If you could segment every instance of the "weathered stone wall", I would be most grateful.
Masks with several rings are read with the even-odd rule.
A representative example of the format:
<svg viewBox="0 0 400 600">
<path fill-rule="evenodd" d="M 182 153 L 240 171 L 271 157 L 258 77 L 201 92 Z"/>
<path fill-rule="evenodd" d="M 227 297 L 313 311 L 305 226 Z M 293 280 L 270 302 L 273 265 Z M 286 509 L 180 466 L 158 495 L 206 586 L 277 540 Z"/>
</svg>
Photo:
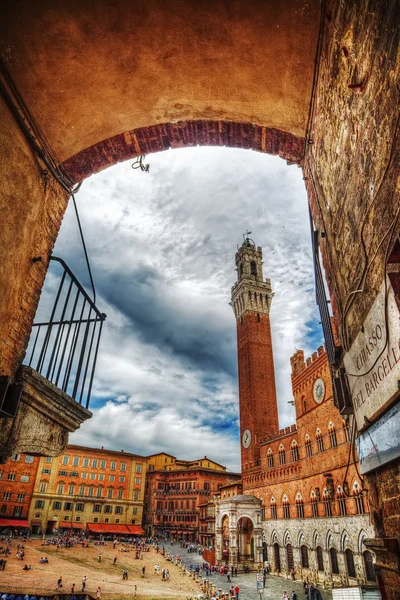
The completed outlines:
<svg viewBox="0 0 400 600">
<path fill-rule="evenodd" d="M 0 145 L 2 149 L 2 159 L 0 163 L 0 174 L 2 183 L 0 191 L 1 219 L 0 301 L 0 375 L 13 375 L 24 356 L 48 264 L 49 256 L 54 244 L 67 203 L 66 195 L 56 182 L 49 180 L 46 191 L 42 174 L 43 166 L 34 154 L 2 99 L 0 99 Z M 42 261 L 32 262 L 36 257 L 41 257 Z"/>
<path fill-rule="evenodd" d="M 368 549 L 363 545 L 363 540 L 373 536 L 373 528 L 368 515 L 358 515 L 342 517 L 301 519 L 267 521 L 263 522 L 264 534 L 268 548 L 268 557 L 273 573 L 276 569 L 273 544 L 278 543 L 280 548 L 281 574 L 289 576 L 290 570 L 287 563 L 286 546 L 290 543 L 293 549 L 294 566 L 296 573 L 296 578 L 301 579 L 308 577 L 311 582 L 341 585 L 354 585 L 366 582 L 362 553 Z M 353 552 L 357 578 L 348 579 L 344 553 L 347 548 Z M 332 574 L 329 553 L 329 548 L 335 548 L 338 554 L 339 575 Z M 309 569 L 302 568 L 301 563 L 300 546 L 304 544 L 308 547 Z M 319 571 L 317 561 L 315 549 L 319 545 L 323 551 L 324 571 Z"/>
<path fill-rule="evenodd" d="M 382 283 L 386 252 L 399 230 L 399 206 L 400 138 L 398 134 L 399 99 L 398 75 L 399 67 L 399 35 L 400 5 L 396 2 L 381 2 L 377 0 L 357 0 L 350 2 L 337 2 L 329 0 L 326 9 L 322 49 L 319 64 L 318 86 L 315 93 L 313 119 L 304 171 L 314 219 L 325 236 L 322 241 L 324 258 L 332 303 L 338 323 L 341 342 L 349 346 L 357 333 Z M 366 277 L 364 292 L 349 297 L 350 292 L 358 288 L 365 273 Z M 397 218 L 397 226 L 390 230 Z"/>
<path fill-rule="evenodd" d="M 340 341 L 346 350 L 352 343 L 381 287 L 388 257 L 400 228 L 399 214 L 400 154 L 399 117 L 399 39 L 400 3 L 375 0 L 355 0 L 351 2 L 327 1 L 317 89 L 314 99 L 314 112 L 304 173 L 314 221 L 325 236 L 321 241 L 323 258 Z M 375 475 L 365 475 L 366 485 L 370 487 L 370 500 L 377 532 L 390 552 L 376 557 L 381 566 L 388 600 L 398 598 L 400 593 L 399 560 L 399 528 L 400 512 L 398 463 L 382 469 Z M 357 288 L 364 291 L 351 295 Z"/>
</svg>

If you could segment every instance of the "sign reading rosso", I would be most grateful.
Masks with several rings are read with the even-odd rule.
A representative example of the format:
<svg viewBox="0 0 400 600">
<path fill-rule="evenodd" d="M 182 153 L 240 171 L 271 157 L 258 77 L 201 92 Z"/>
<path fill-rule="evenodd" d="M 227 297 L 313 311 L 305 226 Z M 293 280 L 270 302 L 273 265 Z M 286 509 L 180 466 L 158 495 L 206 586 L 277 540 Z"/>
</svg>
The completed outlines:
<svg viewBox="0 0 400 600">
<path fill-rule="evenodd" d="M 400 317 L 392 286 L 388 280 L 386 299 L 385 298 L 385 286 L 383 286 L 366 319 L 361 330 L 344 358 L 344 362 L 348 378 L 358 430 L 365 426 L 365 418 L 371 421 L 380 408 L 398 393 L 398 381 L 400 377 Z M 387 303 L 386 314 L 385 311 L 385 299 Z"/>
</svg>

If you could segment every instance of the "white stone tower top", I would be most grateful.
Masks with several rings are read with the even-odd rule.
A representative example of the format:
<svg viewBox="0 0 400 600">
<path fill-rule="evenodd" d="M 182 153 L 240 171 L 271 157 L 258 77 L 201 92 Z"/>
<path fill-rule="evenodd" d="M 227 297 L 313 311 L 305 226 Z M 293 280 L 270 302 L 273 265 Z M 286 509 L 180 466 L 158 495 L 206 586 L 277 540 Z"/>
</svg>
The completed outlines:
<svg viewBox="0 0 400 600">
<path fill-rule="evenodd" d="M 239 319 L 245 312 L 250 311 L 269 315 L 273 294 L 271 287 L 271 282 L 269 278 L 263 280 L 262 255 L 262 247 L 256 247 L 254 241 L 247 237 L 236 253 L 235 258 L 237 270 L 237 281 L 232 288 L 231 293 L 231 303 L 236 319 Z"/>
</svg>

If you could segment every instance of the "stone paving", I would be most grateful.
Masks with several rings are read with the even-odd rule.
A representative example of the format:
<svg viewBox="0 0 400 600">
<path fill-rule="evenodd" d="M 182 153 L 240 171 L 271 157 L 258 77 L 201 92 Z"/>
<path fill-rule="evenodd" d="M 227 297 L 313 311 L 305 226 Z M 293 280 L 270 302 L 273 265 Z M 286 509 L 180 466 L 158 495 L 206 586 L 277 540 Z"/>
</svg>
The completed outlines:
<svg viewBox="0 0 400 600">
<path fill-rule="evenodd" d="M 236 577 L 232 577 L 232 583 L 228 583 L 226 575 L 213 574 L 207 578 L 216 585 L 217 589 L 222 589 L 222 592 L 227 592 L 232 585 L 239 585 L 240 591 L 239 600 L 282 600 L 285 590 L 290 598 L 293 591 L 296 592 L 298 600 L 305 600 L 304 590 L 301 582 L 297 581 L 291 581 L 284 578 L 273 575 L 267 575 L 266 584 L 262 597 L 257 593 L 256 572 L 246 574 L 241 573 Z M 175 550 L 180 553 L 188 566 L 191 564 L 195 565 L 203 563 L 202 556 L 196 553 L 189 553 L 184 549 Z M 319 588 L 322 596 L 323 600 L 332 600 L 332 595 L 331 591 L 323 590 Z M 167 542 L 165 550 L 169 550 Z"/>
</svg>

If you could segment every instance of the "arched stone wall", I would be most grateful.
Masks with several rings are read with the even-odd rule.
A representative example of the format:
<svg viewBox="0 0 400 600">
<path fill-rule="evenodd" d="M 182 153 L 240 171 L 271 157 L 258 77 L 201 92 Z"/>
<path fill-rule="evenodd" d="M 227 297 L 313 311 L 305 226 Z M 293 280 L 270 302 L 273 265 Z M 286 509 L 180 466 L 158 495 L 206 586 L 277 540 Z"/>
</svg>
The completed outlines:
<svg viewBox="0 0 400 600">
<path fill-rule="evenodd" d="M 125 132 L 103 141 L 81 151 L 65 161 L 60 168 L 75 184 L 92 175 L 116 163 L 143 155 L 165 150 L 199 145 L 206 146 L 225 146 L 235 148 L 248 149 L 279 156 L 290 163 L 299 163 L 304 156 L 305 146 L 305 139 L 277 129 L 264 127 L 249 123 L 243 123 L 224 121 L 200 120 L 202 121 L 182 121 L 151 126 Z"/>
</svg>

